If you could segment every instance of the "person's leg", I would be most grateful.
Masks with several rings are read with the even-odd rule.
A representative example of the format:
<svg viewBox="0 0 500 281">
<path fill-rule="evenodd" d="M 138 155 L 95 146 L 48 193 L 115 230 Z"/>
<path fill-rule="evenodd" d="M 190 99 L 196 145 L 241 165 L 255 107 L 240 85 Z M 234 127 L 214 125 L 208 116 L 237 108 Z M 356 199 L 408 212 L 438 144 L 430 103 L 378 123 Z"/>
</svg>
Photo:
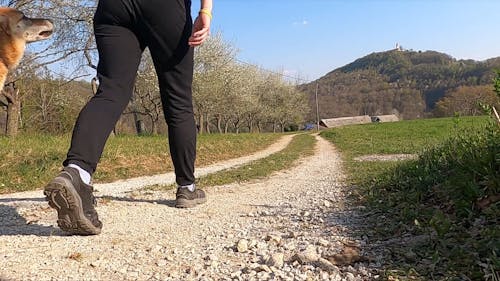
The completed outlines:
<svg viewBox="0 0 500 281">
<path fill-rule="evenodd" d="M 192 50 L 189 50 L 178 64 L 171 69 L 166 70 L 157 62 L 158 75 L 162 101 L 164 112 L 168 127 L 168 135 L 170 151 L 176 174 L 176 181 L 179 186 L 186 186 L 195 183 L 194 170 L 194 164 L 196 156 L 196 127 L 192 102 L 192 94 L 191 90 L 192 78 Z"/>
<path fill-rule="evenodd" d="M 135 33 L 125 26 L 115 21 L 122 15 L 125 20 L 129 15 L 124 7 L 120 5 L 120 1 L 108 0 L 100 0 L 94 19 L 94 25 L 97 47 L 99 53 L 98 76 L 100 83 L 97 93 L 87 104 L 80 113 L 74 129 L 70 150 L 64 163 L 63 171 L 44 188 L 44 193 L 51 207 L 57 210 L 59 227 L 63 230 L 77 235 L 95 235 L 101 232 L 102 224 L 94 207 L 95 201 L 93 194 L 93 187 L 87 182 L 82 181 L 81 168 L 90 174 L 94 172 L 108 136 L 130 99 L 138 65 L 143 50 Z"/>
<path fill-rule="evenodd" d="M 99 56 L 98 71 L 99 86 L 97 92 L 80 112 L 73 131 L 71 146 L 63 165 L 76 164 L 91 174 L 94 173 L 106 142 L 110 134 L 130 100 L 133 90 L 137 69 L 140 62 L 142 52 L 144 48 L 134 32 L 126 27 L 117 25 L 121 22 L 116 22 L 116 18 L 108 16 L 113 13 L 118 17 L 122 11 L 110 10 L 120 8 L 119 2 L 113 1 L 100 1 L 94 20 L 94 29 Z"/>
<path fill-rule="evenodd" d="M 196 156 L 196 129 L 192 101 L 193 55 L 193 51 L 188 44 L 188 39 L 191 33 L 192 25 L 190 14 L 190 1 L 186 0 L 174 1 L 151 0 L 143 2 L 149 6 L 141 7 L 144 14 L 144 28 L 148 35 L 147 41 L 157 72 L 164 113 L 167 122 L 170 151 L 176 174 L 176 181 L 179 186 L 184 186 L 193 184 L 195 180 L 194 173 L 194 164 Z"/>
<path fill-rule="evenodd" d="M 196 137 L 197 133 L 192 101 L 193 63 L 193 49 L 187 44 L 192 30 L 192 22 L 190 14 L 190 0 L 173 1 L 153 0 L 148 0 L 143 2 L 149 4 L 142 7 L 144 15 L 144 28 L 148 36 L 146 40 L 152 55 L 158 77 L 164 114 L 167 122 L 170 151 L 175 171 L 178 188 L 176 196 L 176 207 L 184 208 L 193 207 L 206 201 L 205 193 L 200 189 L 195 189 L 194 165 L 196 156 Z"/>
</svg>

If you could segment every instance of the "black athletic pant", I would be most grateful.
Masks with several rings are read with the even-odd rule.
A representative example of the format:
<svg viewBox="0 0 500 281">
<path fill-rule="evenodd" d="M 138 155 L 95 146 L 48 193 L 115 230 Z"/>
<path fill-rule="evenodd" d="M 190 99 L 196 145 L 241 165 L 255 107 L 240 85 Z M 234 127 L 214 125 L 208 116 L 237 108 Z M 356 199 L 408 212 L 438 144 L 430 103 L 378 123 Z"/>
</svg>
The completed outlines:
<svg viewBox="0 0 500 281">
<path fill-rule="evenodd" d="M 70 149 L 63 164 L 77 164 L 91 174 L 95 171 L 106 141 L 124 109 L 130 101 L 138 68 L 143 50 L 148 47 L 151 53 L 158 77 L 162 104 L 168 127 L 168 136 L 171 155 L 175 170 L 177 185 L 188 185 L 194 183 L 194 163 L 196 155 L 196 130 L 192 102 L 193 50 L 187 43 L 192 30 L 192 21 L 190 13 L 191 0 L 100 0 L 94 18 L 94 28 L 97 47 L 99 55 L 98 71 L 99 87 L 97 93 L 81 111 L 74 128 Z"/>
</svg>

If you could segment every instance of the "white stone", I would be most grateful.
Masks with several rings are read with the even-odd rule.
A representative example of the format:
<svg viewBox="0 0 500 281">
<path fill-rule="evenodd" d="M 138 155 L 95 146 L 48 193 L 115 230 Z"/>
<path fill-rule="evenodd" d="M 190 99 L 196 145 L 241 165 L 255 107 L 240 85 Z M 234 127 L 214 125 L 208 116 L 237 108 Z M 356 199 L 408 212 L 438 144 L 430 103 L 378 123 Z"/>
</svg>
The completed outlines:
<svg viewBox="0 0 500 281">
<path fill-rule="evenodd" d="M 248 241 L 245 239 L 240 239 L 237 244 L 237 251 L 242 253 L 247 251 L 248 249 Z"/>
<path fill-rule="evenodd" d="M 267 260 L 266 264 L 277 268 L 282 268 L 284 264 L 284 254 L 282 253 L 274 253 L 276 254 L 272 254 L 270 258 Z"/>
</svg>

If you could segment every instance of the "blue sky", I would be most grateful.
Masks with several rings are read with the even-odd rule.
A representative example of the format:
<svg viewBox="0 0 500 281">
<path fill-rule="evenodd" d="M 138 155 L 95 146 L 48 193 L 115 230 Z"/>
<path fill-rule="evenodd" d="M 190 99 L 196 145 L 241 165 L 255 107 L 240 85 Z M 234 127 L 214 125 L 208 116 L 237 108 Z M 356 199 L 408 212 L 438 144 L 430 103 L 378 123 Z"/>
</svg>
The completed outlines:
<svg viewBox="0 0 500 281">
<path fill-rule="evenodd" d="M 265 68 L 310 80 L 317 79 L 332 70 L 370 53 L 393 49 L 398 42 L 404 49 L 423 50 L 433 50 L 446 53 L 458 59 L 471 59 L 480 60 L 500 56 L 500 36 L 497 35 L 500 0 L 422 0 L 418 1 L 408 0 L 266 0 L 214 0 L 212 32 L 221 31 L 224 38 L 240 50 L 238 58 Z M 193 13 L 199 10 L 199 0 L 193 0 Z"/>
</svg>

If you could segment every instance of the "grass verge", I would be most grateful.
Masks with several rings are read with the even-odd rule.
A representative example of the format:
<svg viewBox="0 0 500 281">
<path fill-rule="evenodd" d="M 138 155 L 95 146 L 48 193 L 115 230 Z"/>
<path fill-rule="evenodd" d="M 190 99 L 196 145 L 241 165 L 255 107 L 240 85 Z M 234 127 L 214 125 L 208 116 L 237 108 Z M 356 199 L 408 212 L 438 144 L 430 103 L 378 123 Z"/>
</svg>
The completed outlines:
<svg viewBox="0 0 500 281">
<path fill-rule="evenodd" d="M 246 165 L 212 174 L 206 176 L 199 179 L 198 182 L 201 186 L 213 186 L 227 184 L 235 182 L 243 182 L 255 179 L 263 178 L 268 176 L 274 172 L 287 169 L 295 165 L 297 160 L 305 156 L 312 155 L 314 151 L 314 147 L 316 140 L 311 134 L 300 134 L 295 136 L 287 147 L 281 151 L 273 154 L 265 158 L 254 161 Z"/>
<path fill-rule="evenodd" d="M 249 163 L 241 166 L 226 170 L 204 176 L 197 179 L 197 185 L 204 187 L 228 184 L 238 182 L 238 183 L 256 179 L 264 178 L 277 171 L 284 170 L 294 166 L 297 160 L 305 156 L 312 155 L 314 152 L 314 147 L 316 143 L 315 137 L 309 134 L 299 134 L 294 136 L 289 145 L 284 149 L 269 156 Z M 176 188 L 175 184 L 171 185 L 149 187 L 152 189 L 157 189 L 166 190 Z"/>
<path fill-rule="evenodd" d="M 22 135 L 15 138 L 0 137 L 0 194 L 5 193 L 39 189 L 55 176 L 60 169 L 70 143 L 70 136 Z M 109 139 L 107 143 L 96 173 L 94 177 L 94 182 L 106 182 L 138 176 L 158 174 L 173 170 L 170 158 L 168 143 L 166 136 L 116 136 Z M 265 148 L 277 140 L 282 135 L 278 134 L 228 134 L 222 135 L 198 135 L 197 160 L 196 166 L 204 166 L 217 162 L 249 154 Z"/>
<path fill-rule="evenodd" d="M 391 257 L 386 264 L 386 279 L 391 280 L 498 280 L 500 239 L 499 219 L 500 215 L 498 203 L 489 203 L 483 199 L 498 196 L 500 189 L 500 134 L 497 125 L 487 125 L 487 118 L 449 118 L 396 123 L 346 127 L 340 130 L 327 131 L 322 134 L 335 143 L 343 153 L 351 183 L 359 186 L 358 198 L 368 206 L 368 213 L 372 214 L 372 232 L 368 234 L 372 240 L 394 239 L 407 242 L 390 244 Z M 418 160 L 395 163 L 371 162 L 357 162 L 352 159 L 356 156 L 374 153 L 419 153 Z M 425 237 L 420 241 L 411 238 L 404 240 L 400 237 Z M 364 141 L 351 139 L 357 136 L 364 136 Z"/>
</svg>

